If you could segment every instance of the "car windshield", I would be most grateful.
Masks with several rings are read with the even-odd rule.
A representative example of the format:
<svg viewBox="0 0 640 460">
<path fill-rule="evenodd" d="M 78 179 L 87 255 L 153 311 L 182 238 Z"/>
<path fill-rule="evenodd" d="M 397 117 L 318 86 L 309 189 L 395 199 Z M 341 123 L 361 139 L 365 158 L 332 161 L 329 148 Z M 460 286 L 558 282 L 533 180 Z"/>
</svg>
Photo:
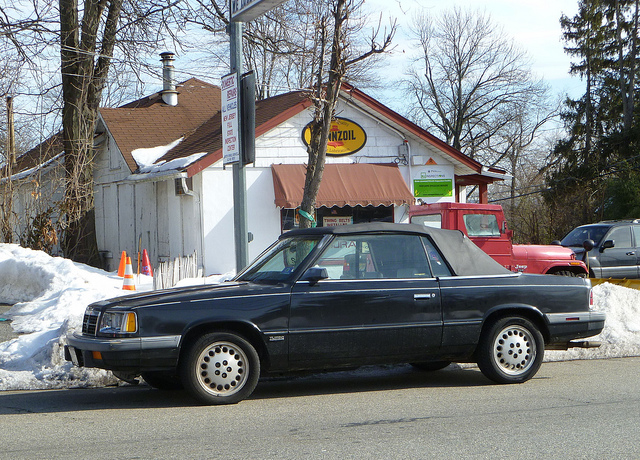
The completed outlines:
<svg viewBox="0 0 640 460">
<path fill-rule="evenodd" d="M 292 275 L 295 271 L 303 262 L 320 241 L 323 236 L 300 236 L 281 239 L 279 240 L 254 261 L 242 272 L 234 279 L 237 281 L 248 281 L 256 283 L 275 284 L 289 281 Z"/>
<path fill-rule="evenodd" d="M 610 227 L 601 225 L 595 225 L 591 226 L 584 226 L 576 228 L 564 237 L 564 238 L 561 242 L 562 246 L 569 247 L 583 247 L 583 242 L 588 239 L 593 240 L 596 246 L 598 245 Z"/>
</svg>

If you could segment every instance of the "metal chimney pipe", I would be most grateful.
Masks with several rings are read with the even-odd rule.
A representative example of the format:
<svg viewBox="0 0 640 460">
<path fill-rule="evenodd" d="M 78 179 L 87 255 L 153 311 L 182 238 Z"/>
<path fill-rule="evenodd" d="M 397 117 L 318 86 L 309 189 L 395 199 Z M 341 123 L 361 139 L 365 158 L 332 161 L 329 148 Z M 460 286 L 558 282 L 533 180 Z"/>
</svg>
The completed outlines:
<svg viewBox="0 0 640 460">
<path fill-rule="evenodd" d="M 161 93 L 163 102 L 168 105 L 175 106 L 178 104 L 178 93 L 175 84 L 175 78 L 173 62 L 175 59 L 175 54 L 171 52 L 164 52 L 160 54 L 163 65 L 163 89 Z"/>
</svg>

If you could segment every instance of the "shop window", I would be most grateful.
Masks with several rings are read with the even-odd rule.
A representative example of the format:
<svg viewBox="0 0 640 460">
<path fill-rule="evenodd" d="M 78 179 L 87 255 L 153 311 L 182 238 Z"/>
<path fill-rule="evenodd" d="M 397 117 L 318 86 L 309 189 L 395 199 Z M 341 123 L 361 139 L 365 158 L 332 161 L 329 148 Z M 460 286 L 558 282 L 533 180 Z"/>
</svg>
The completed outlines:
<svg viewBox="0 0 640 460">
<path fill-rule="evenodd" d="M 393 206 L 377 206 L 357 206 L 353 207 L 349 206 L 341 207 L 336 206 L 329 208 L 325 207 L 321 207 L 316 210 L 315 218 L 318 226 L 330 226 L 374 222 L 394 222 L 393 213 Z M 299 227 L 299 217 L 297 209 L 281 209 L 281 228 L 283 232 L 289 230 Z"/>
</svg>

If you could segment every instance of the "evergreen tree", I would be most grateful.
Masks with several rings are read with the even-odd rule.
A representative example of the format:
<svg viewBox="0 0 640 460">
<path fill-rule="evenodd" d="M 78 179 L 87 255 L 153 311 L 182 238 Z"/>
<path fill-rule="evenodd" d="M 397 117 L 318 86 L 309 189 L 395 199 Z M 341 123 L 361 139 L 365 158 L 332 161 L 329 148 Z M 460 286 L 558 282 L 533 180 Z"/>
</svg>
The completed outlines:
<svg viewBox="0 0 640 460">
<path fill-rule="evenodd" d="M 566 46 L 565 51 L 576 60 L 571 65 L 571 73 L 580 76 L 585 82 L 585 94 L 577 99 L 567 99 L 562 117 L 568 135 L 556 144 L 547 167 L 547 181 L 550 189 L 545 198 L 556 214 L 556 233 L 560 234 L 577 225 L 608 218 L 612 219 L 627 217 L 638 207 L 620 205 L 622 201 L 629 203 L 630 188 L 640 185 L 637 148 L 638 124 L 634 109 L 636 97 L 636 74 L 638 14 L 638 0 L 584 0 L 579 3 L 579 13 L 572 18 L 563 15 L 560 21 Z"/>
</svg>

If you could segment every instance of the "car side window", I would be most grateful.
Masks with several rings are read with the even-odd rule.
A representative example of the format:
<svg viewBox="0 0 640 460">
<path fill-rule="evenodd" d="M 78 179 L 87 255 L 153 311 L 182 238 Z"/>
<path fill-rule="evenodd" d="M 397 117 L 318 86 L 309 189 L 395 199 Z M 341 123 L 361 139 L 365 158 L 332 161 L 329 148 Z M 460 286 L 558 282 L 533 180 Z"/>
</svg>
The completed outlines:
<svg viewBox="0 0 640 460">
<path fill-rule="evenodd" d="M 613 229 L 605 238 L 607 240 L 613 240 L 615 244 L 615 248 L 629 248 L 633 247 L 632 245 L 631 230 L 630 226 L 621 226 Z"/>
<path fill-rule="evenodd" d="M 633 225 L 632 227 L 635 239 L 635 245 L 636 247 L 640 247 L 640 226 L 638 225 Z"/>
<path fill-rule="evenodd" d="M 451 276 L 452 272 L 447 265 L 444 258 L 440 253 L 433 243 L 427 237 L 423 237 L 422 240 L 427 252 L 430 266 L 433 276 Z"/>
<path fill-rule="evenodd" d="M 424 250 L 420 241 L 420 237 L 411 235 L 366 235 L 362 236 L 337 236 L 316 262 L 316 266 L 326 268 L 330 279 L 343 279 L 408 278 L 431 277 L 431 275 Z"/>
</svg>

